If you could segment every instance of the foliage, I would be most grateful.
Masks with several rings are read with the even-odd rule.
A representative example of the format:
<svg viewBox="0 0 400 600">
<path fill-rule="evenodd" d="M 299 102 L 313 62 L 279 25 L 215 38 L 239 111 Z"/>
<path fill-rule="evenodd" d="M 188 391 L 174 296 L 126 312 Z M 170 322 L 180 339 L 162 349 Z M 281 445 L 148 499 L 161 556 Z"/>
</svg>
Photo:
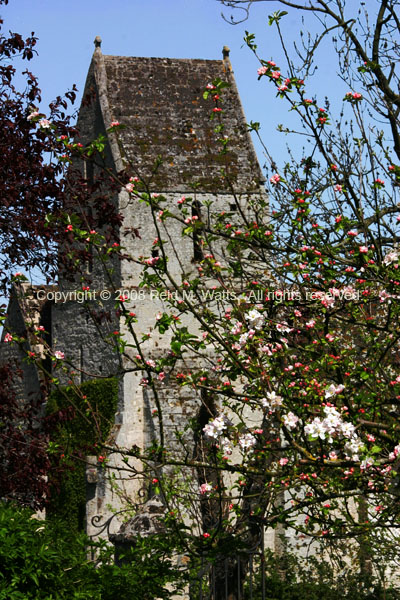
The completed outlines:
<svg viewBox="0 0 400 600">
<path fill-rule="evenodd" d="M 50 518 L 60 520 L 73 532 L 83 530 L 85 521 L 86 491 L 85 473 L 86 465 L 86 455 L 99 455 L 98 468 L 102 468 L 101 444 L 106 442 L 111 430 L 117 408 L 118 390 L 118 379 L 110 379 L 92 380 L 84 382 L 77 388 L 70 386 L 65 388 L 61 387 L 54 389 L 50 395 L 46 408 L 48 417 L 51 423 L 55 418 L 55 423 L 50 435 L 51 447 L 54 453 L 51 480 L 52 489 L 47 509 Z"/>
<path fill-rule="evenodd" d="M 38 427 L 40 420 L 40 406 L 32 400 L 25 405 L 20 405 L 13 390 L 13 384 L 19 376 L 18 371 L 10 365 L 0 365 L 0 483 L 1 495 L 3 499 L 13 500 L 36 509 L 42 508 L 49 491 L 48 483 L 45 477 L 50 466 L 50 462 L 47 453 L 47 445 L 48 441 L 46 432 Z"/>
<path fill-rule="evenodd" d="M 94 567 L 87 561 L 84 539 L 66 531 L 61 535 L 55 535 L 46 522 L 33 518 L 31 511 L 6 503 L 0 503 L 0 534 L 1 538 L 0 549 L 0 596 L 1 600 L 54 599 L 83 599 L 96 598 L 96 579 Z"/>
<path fill-rule="evenodd" d="M 133 600 L 139 597 L 148 600 L 171 597 L 171 593 L 163 588 L 168 581 L 174 582 L 174 589 L 180 589 L 181 572 L 171 563 L 171 538 L 166 541 L 149 539 L 138 540 L 138 545 L 129 556 L 125 556 L 126 563 L 120 566 L 114 564 L 113 549 L 100 544 L 92 545 L 83 534 L 79 534 L 64 527 L 60 528 L 49 522 L 36 519 L 29 510 L 2 502 L 0 506 L 0 600 L 113 600 L 117 597 L 123 600 Z M 97 564 L 87 558 L 90 543 L 97 556 Z"/>
</svg>

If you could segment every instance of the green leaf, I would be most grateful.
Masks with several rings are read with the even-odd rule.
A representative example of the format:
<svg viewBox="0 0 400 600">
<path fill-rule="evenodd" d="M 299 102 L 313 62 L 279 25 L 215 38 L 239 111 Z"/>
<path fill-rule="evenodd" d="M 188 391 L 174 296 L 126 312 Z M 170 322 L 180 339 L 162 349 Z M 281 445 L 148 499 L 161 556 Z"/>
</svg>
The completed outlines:
<svg viewBox="0 0 400 600">
<path fill-rule="evenodd" d="M 279 23 L 280 19 L 289 13 L 286 11 L 277 11 L 270 15 L 269 14 L 268 21 L 268 25 L 272 27 L 273 23 Z"/>
</svg>

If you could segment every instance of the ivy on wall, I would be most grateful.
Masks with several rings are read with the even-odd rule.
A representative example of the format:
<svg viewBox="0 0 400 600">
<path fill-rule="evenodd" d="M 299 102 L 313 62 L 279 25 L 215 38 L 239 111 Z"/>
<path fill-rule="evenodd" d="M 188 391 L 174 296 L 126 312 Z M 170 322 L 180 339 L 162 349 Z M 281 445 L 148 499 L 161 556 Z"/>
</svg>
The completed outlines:
<svg viewBox="0 0 400 600">
<path fill-rule="evenodd" d="M 86 465 L 85 456 L 90 455 L 101 455 L 101 444 L 105 442 L 113 425 L 118 401 L 118 378 L 92 380 L 82 383 L 77 389 L 71 386 L 55 389 L 50 395 L 47 405 L 47 414 L 50 420 L 52 415 L 58 414 L 58 421 L 50 435 L 53 451 L 52 490 L 47 511 L 48 518 L 60 522 L 71 531 L 84 531 L 87 494 L 85 475 Z"/>
</svg>

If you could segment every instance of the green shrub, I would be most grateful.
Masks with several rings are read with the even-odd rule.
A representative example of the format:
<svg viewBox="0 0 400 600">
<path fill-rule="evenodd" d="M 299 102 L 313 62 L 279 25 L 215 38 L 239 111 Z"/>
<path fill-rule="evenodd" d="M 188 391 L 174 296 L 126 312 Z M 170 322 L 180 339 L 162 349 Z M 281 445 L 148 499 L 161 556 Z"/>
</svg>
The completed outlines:
<svg viewBox="0 0 400 600">
<path fill-rule="evenodd" d="M 104 544 L 91 544 L 84 534 L 76 534 L 67 528 L 55 527 L 53 522 L 38 520 L 33 516 L 31 511 L 9 503 L 0 502 L 0 600 L 116 600 L 154 600 L 154 598 L 170 598 L 175 593 L 166 589 L 166 583 L 171 582 L 171 590 L 177 591 L 184 584 L 183 573 L 174 566 L 171 556 L 174 552 L 173 545 L 177 540 L 172 536 L 139 539 L 135 548 L 125 557 L 126 563 L 121 566 L 114 565 L 113 549 Z M 88 560 L 90 544 L 97 550 L 97 564 Z"/>
<path fill-rule="evenodd" d="M 96 591 L 96 571 L 87 560 L 84 538 L 67 532 L 61 537 L 46 522 L 33 518 L 31 511 L 17 507 L 12 504 L 1 502 L 0 507 L 0 600 L 65 600 L 96 600 L 101 598 Z"/>
</svg>

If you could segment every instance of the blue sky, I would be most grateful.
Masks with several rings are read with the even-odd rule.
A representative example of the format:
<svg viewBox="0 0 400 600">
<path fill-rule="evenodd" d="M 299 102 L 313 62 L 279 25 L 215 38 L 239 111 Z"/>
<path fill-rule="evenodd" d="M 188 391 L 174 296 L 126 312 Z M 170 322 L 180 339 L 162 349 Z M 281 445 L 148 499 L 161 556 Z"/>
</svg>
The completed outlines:
<svg viewBox="0 0 400 600">
<path fill-rule="evenodd" d="M 10 0 L 10 5 L 1 7 L 0 11 L 5 21 L 5 28 L 27 35 L 34 31 L 39 40 L 37 48 L 39 54 L 28 66 L 38 77 L 46 103 L 76 84 L 81 93 L 93 50 L 93 38 L 98 34 L 103 38 L 102 49 L 104 54 L 216 59 L 221 58 L 222 47 L 227 44 L 231 50 L 231 60 L 247 120 L 259 121 L 270 148 L 284 160 L 287 138 L 276 132 L 277 124 L 286 122 L 287 114 L 285 103 L 275 98 L 273 87 L 264 81 L 257 82 L 258 62 L 247 47 L 242 46 L 245 28 L 256 35 L 261 56 L 267 60 L 273 59 L 280 65 L 281 53 L 275 29 L 267 24 L 269 14 L 283 8 L 278 2 L 258 3 L 253 5 L 249 20 L 234 27 L 222 19 L 221 11 L 229 18 L 233 9 L 224 8 L 217 0 L 111 0 L 71 0 L 67 3 L 55 0 Z M 332 87 L 333 57 L 328 45 L 322 48 L 318 78 L 318 89 L 322 91 L 320 100 Z M 301 23 L 301 14 L 294 11 L 282 21 L 287 39 L 297 39 Z M 264 163 L 261 148 L 257 146 L 260 163 Z"/>
</svg>

